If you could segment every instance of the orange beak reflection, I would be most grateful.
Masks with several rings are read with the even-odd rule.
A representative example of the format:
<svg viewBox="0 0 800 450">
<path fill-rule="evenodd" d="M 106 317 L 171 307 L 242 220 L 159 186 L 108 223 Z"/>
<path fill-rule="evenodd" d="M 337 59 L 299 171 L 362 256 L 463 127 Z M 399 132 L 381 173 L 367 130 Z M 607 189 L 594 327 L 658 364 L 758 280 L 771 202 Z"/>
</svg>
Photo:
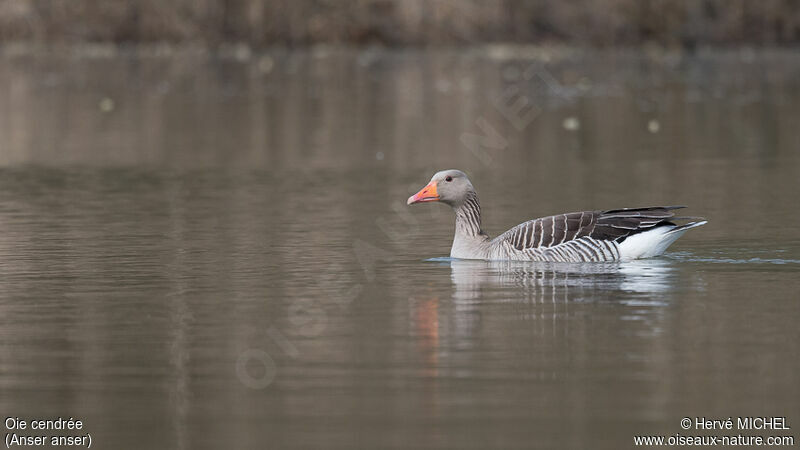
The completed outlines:
<svg viewBox="0 0 800 450">
<path fill-rule="evenodd" d="M 437 183 L 434 181 L 432 181 L 417 193 L 412 196 L 408 198 L 407 204 L 410 205 L 415 203 L 437 201 L 439 200 L 439 196 L 437 192 Z"/>
</svg>

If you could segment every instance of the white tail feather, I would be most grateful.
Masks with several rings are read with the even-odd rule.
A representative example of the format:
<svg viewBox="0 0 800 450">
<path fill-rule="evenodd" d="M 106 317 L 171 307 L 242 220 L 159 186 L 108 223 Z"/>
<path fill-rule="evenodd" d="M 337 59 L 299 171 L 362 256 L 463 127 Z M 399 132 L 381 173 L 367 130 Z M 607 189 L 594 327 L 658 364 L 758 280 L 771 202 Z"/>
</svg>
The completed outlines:
<svg viewBox="0 0 800 450">
<path fill-rule="evenodd" d="M 651 230 L 635 234 L 627 238 L 619 245 L 620 255 L 620 259 L 624 260 L 628 260 L 658 256 L 664 253 L 666 249 L 687 231 L 692 228 L 706 224 L 708 221 L 691 222 L 681 226 L 667 225 L 658 227 Z"/>
</svg>

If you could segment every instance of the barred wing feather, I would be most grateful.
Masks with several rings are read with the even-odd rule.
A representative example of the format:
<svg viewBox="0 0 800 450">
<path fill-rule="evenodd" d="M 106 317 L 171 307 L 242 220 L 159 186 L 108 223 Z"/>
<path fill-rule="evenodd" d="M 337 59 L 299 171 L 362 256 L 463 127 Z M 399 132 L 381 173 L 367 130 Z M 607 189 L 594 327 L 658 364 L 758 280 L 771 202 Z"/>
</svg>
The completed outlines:
<svg viewBox="0 0 800 450">
<path fill-rule="evenodd" d="M 661 225 L 674 225 L 669 220 L 675 218 L 674 210 L 683 206 L 666 206 L 664 207 L 629 208 L 603 211 L 589 211 L 568 213 L 541 218 L 525 222 L 509 230 L 496 238 L 496 242 L 506 242 L 512 247 L 519 251 L 530 249 L 555 247 L 561 244 L 586 237 L 591 239 L 583 241 L 613 241 L 619 244 L 631 235 L 652 229 Z"/>
</svg>

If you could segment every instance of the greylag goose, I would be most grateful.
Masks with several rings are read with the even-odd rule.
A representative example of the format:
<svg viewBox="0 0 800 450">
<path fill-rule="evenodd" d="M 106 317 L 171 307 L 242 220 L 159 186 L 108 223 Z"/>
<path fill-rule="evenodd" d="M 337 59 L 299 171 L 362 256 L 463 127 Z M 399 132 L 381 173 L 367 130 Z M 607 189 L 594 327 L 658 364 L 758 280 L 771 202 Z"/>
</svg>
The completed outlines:
<svg viewBox="0 0 800 450">
<path fill-rule="evenodd" d="M 673 210 L 684 207 L 678 206 L 668 206 L 576 212 L 535 219 L 521 223 L 493 239 L 481 228 L 481 211 L 476 191 L 467 176 L 459 170 L 445 170 L 435 174 L 427 185 L 408 199 L 407 204 L 439 201 L 451 206 L 456 214 L 455 232 L 450 257 L 463 259 L 508 260 L 568 262 L 593 262 L 630 260 L 661 255 L 669 246 L 689 229 L 707 223 L 703 218 L 676 218 Z M 673 220 L 691 219 L 683 225 L 676 225 Z"/>
</svg>

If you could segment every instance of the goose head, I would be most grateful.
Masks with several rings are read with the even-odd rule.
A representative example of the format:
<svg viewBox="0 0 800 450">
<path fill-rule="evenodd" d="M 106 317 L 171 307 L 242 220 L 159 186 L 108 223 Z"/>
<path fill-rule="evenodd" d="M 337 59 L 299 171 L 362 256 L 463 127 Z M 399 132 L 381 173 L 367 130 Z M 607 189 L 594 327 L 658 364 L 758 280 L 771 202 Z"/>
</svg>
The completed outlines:
<svg viewBox="0 0 800 450">
<path fill-rule="evenodd" d="M 474 192 L 474 188 L 464 172 L 453 169 L 438 172 L 432 178 L 429 183 L 418 192 L 410 197 L 407 202 L 408 205 L 417 203 L 439 201 L 455 208 L 461 205 L 467 197 L 470 192 Z"/>
</svg>

